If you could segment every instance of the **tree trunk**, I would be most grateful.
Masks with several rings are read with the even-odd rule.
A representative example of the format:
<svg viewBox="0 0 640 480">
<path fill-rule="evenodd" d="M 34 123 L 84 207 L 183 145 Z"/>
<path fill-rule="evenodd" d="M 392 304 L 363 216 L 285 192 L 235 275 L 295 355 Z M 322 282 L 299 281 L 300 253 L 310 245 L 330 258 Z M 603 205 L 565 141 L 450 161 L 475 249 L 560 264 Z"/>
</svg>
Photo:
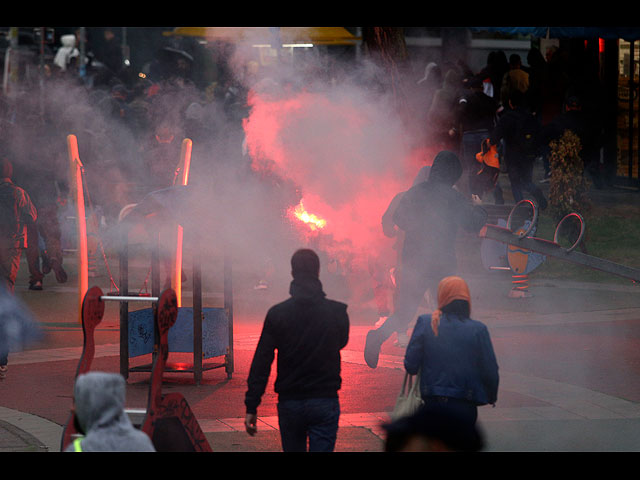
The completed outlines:
<svg viewBox="0 0 640 480">
<path fill-rule="evenodd" d="M 402 74 L 407 65 L 408 53 L 405 40 L 403 27 L 362 27 L 363 42 L 366 54 L 379 66 L 387 73 L 386 78 L 382 79 L 385 87 L 393 93 L 396 104 L 400 112 L 407 112 L 406 103 L 406 97 L 402 83 Z"/>
</svg>

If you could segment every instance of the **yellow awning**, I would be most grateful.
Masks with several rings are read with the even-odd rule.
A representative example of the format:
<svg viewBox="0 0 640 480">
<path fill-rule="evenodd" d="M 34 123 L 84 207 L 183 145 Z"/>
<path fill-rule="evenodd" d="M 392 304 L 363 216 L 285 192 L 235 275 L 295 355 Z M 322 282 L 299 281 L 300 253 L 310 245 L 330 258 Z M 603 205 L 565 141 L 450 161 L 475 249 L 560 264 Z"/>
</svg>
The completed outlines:
<svg viewBox="0 0 640 480">
<path fill-rule="evenodd" d="M 273 30 L 269 27 L 177 27 L 172 31 L 163 34 L 169 36 L 184 36 L 199 37 L 210 41 L 221 40 L 232 42 L 247 42 L 259 44 L 269 44 L 273 38 Z M 355 36 L 343 27 L 278 27 L 282 44 L 309 43 L 320 45 L 355 45 L 360 38 Z"/>
</svg>

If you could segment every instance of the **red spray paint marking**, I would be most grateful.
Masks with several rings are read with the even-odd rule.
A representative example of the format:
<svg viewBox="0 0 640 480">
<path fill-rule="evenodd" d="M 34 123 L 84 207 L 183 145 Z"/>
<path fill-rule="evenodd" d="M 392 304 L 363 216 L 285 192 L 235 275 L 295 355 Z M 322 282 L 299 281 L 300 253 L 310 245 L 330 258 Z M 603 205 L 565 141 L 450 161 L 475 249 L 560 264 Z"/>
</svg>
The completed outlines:
<svg viewBox="0 0 640 480">
<path fill-rule="evenodd" d="M 254 170 L 271 172 L 296 184 L 302 196 L 301 204 L 291 205 L 285 216 L 293 224 L 304 241 L 338 258 L 349 257 L 359 263 L 372 253 L 391 246 L 393 242 L 382 235 L 381 218 L 395 194 L 410 188 L 418 169 L 431 163 L 432 155 L 425 157 L 425 152 L 407 149 L 405 133 L 389 112 L 363 101 L 362 95 L 336 95 L 314 92 L 299 92 L 284 98 L 275 98 L 254 93 L 249 97 L 251 112 L 244 125 L 247 146 Z M 314 218 L 323 221 L 322 226 L 309 220 Z"/>
</svg>

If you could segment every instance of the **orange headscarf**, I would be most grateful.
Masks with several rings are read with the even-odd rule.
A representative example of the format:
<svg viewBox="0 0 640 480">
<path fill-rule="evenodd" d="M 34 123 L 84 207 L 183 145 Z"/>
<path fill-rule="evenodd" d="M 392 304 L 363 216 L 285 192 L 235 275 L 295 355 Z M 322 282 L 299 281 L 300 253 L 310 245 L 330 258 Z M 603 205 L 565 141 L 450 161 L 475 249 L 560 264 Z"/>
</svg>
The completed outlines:
<svg viewBox="0 0 640 480">
<path fill-rule="evenodd" d="M 436 336 L 438 335 L 438 326 L 442 313 L 441 309 L 450 303 L 454 300 L 466 300 L 471 307 L 471 299 L 469 289 L 467 284 L 461 277 L 455 276 L 448 276 L 441 280 L 438 287 L 438 309 L 434 311 L 432 315 L 431 326 Z"/>
</svg>

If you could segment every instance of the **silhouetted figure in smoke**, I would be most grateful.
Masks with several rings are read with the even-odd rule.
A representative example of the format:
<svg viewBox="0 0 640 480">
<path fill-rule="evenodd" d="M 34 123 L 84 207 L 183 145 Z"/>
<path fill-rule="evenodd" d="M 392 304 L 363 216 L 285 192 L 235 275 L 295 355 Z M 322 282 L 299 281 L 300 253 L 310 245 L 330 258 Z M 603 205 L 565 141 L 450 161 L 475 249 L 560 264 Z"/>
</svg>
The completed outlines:
<svg viewBox="0 0 640 480">
<path fill-rule="evenodd" d="M 292 277 L 289 299 L 272 307 L 267 314 L 249 372 L 248 387 L 245 397 L 246 414 L 245 425 L 248 435 L 255 435 L 257 431 L 257 409 L 266 388 L 276 348 L 278 352 L 275 391 L 278 395 L 278 414 L 282 447 L 285 452 L 296 451 L 307 451 L 307 438 L 309 442 L 309 451 L 334 451 L 340 411 L 338 393 L 341 386 L 341 367 L 340 350 L 347 345 L 349 334 L 349 320 L 346 304 L 327 299 L 319 278 L 320 260 L 313 250 L 303 249 L 295 252 L 291 259 Z"/>
<path fill-rule="evenodd" d="M 467 173 L 463 181 L 463 188 L 473 194 L 471 187 L 479 170 L 476 155 L 481 149 L 481 145 L 488 136 L 495 124 L 499 105 L 497 101 L 483 92 L 483 77 L 477 76 L 470 79 L 467 83 L 468 90 L 464 92 L 459 101 L 459 112 L 462 137 L 461 145 L 462 149 L 463 170 Z M 501 190 L 494 191 L 496 203 L 503 203 Z"/>
<path fill-rule="evenodd" d="M 386 237 L 396 239 L 393 248 L 395 254 L 393 259 L 387 260 L 386 255 L 371 256 L 369 263 L 370 272 L 374 281 L 374 294 L 378 308 L 378 313 L 382 319 L 379 320 L 380 324 L 390 315 L 388 301 L 388 297 L 393 295 L 395 279 L 400 269 L 402 248 L 404 237 L 404 232 L 397 228 L 393 220 L 393 216 L 406 190 L 395 195 L 391 201 L 382 217 L 381 222 L 383 233 Z M 412 186 L 427 181 L 431 167 L 425 166 L 420 169 L 413 182 Z M 405 333 L 398 332 L 398 346 L 406 346 L 408 339 Z"/>
<path fill-rule="evenodd" d="M 426 144 L 431 145 L 431 130 L 425 128 L 427 121 L 427 117 L 436 91 L 442 87 L 443 75 L 440 66 L 431 61 L 425 68 L 425 72 L 424 77 L 418 80 L 416 84 L 416 94 L 417 100 L 416 111 L 416 122 L 419 127 L 419 135 L 424 135 Z"/>
<path fill-rule="evenodd" d="M 481 405 L 494 404 L 497 400 L 499 379 L 498 366 L 489 333 L 487 327 L 481 322 L 471 319 L 471 295 L 467 284 L 461 277 L 451 276 L 441 280 L 438 286 L 438 308 L 430 315 L 422 315 L 418 318 L 405 354 L 404 365 L 407 372 L 412 375 L 420 374 L 420 393 L 426 405 L 445 405 L 460 417 L 475 425 L 477 419 L 477 407 Z"/>
<path fill-rule="evenodd" d="M 13 295 L 15 283 L 20 264 L 21 251 L 27 245 L 26 224 L 33 224 L 37 218 L 37 212 L 29 196 L 23 189 L 12 182 L 13 166 L 7 158 L 0 158 L 0 276 L 1 288 L 5 288 Z M 9 351 L 1 350 L 0 355 L 0 380 L 6 376 Z"/>
<path fill-rule="evenodd" d="M 453 151 L 457 151 L 459 141 L 457 105 L 461 92 L 462 83 L 460 75 L 456 69 L 450 69 L 445 74 L 442 87 L 436 91 L 432 100 L 427 117 L 427 127 L 431 134 L 431 143 L 439 148 Z"/>
<path fill-rule="evenodd" d="M 425 292 L 429 291 L 434 297 L 439 281 L 444 277 L 455 274 L 457 263 L 455 248 L 457 232 L 460 227 L 471 232 L 478 232 L 486 222 L 486 212 L 479 207 L 475 207 L 460 193 L 453 188 L 463 172 L 457 155 L 449 151 L 442 151 L 435 157 L 427 181 L 414 186 L 404 194 L 393 217 L 394 223 L 403 231 L 405 236 L 402 250 L 400 270 L 396 280 L 396 289 L 394 297 L 394 313 L 378 328 L 370 331 L 367 335 L 364 355 L 366 363 L 372 368 L 376 368 L 381 346 L 394 332 L 405 333 L 423 299 Z"/>
<path fill-rule="evenodd" d="M 161 124 L 155 131 L 153 136 L 145 150 L 144 155 L 144 163 L 146 170 L 146 191 L 153 191 L 169 187 L 173 185 L 176 177 L 176 168 L 179 164 L 182 139 L 177 137 L 175 129 L 167 124 Z"/>
<path fill-rule="evenodd" d="M 16 166 L 16 178 L 29 194 L 38 212 L 37 222 L 27 225 L 27 235 L 29 240 L 26 249 L 26 256 L 30 275 L 29 290 L 42 290 L 44 276 L 53 271 L 57 281 L 64 284 L 67 280 L 67 274 L 63 266 L 62 233 L 59 221 L 58 210 L 66 201 L 68 194 L 66 152 L 62 151 L 48 125 L 38 125 L 27 131 L 33 135 L 23 163 Z"/>
<path fill-rule="evenodd" d="M 490 145 L 498 145 L 500 141 L 504 141 L 505 152 L 504 156 L 513 196 L 516 203 L 522 200 L 524 191 L 533 195 L 541 210 L 546 208 L 547 202 L 541 190 L 533 183 L 532 178 L 534 162 L 541 150 L 540 145 L 541 125 L 539 119 L 534 116 L 527 107 L 525 94 L 515 89 L 509 98 L 509 107 L 500 118 L 490 135 Z"/>
<path fill-rule="evenodd" d="M 76 44 L 76 37 L 72 34 L 61 36 L 61 46 L 59 47 L 53 60 L 53 65 L 64 72 L 69 68 L 72 59 L 79 56 L 80 54 Z"/>
<path fill-rule="evenodd" d="M 542 109 L 548 81 L 548 68 L 545 59 L 539 49 L 535 48 L 531 48 L 528 53 L 527 60 L 529 67 L 529 87 L 527 91 L 527 98 L 532 112 L 538 116 L 542 115 Z"/>
<path fill-rule="evenodd" d="M 13 166 L 7 158 L 0 158 L 0 270 L 1 280 L 10 292 L 14 291 L 16 277 L 19 269 L 21 252 L 31 240 L 37 242 L 37 238 L 27 240 L 26 227 L 28 223 L 34 224 L 37 218 L 37 211 L 26 191 L 12 182 Z"/>
<path fill-rule="evenodd" d="M 500 100 L 503 106 L 506 107 L 514 91 L 518 91 L 524 94 L 526 94 L 529 88 L 529 74 L 522 68 L 521 57 L 517 54 L 512 54 L 509 58 L 509 71 L 504 76 L 502 82 L 500 94 Z"/>
<path fill-rule="evenodd" d="M 122 72 L 124 65 L 122 48 L 119 44 L 114 32 L 111 28 L 106 28 L 103 33 L 104 42 L 96 53 L 96 58 L 104 67 L 99 75 L 100 79 L 99 83 L 108 84 L 114 77 L 118 77 Z"/>
</svg>

